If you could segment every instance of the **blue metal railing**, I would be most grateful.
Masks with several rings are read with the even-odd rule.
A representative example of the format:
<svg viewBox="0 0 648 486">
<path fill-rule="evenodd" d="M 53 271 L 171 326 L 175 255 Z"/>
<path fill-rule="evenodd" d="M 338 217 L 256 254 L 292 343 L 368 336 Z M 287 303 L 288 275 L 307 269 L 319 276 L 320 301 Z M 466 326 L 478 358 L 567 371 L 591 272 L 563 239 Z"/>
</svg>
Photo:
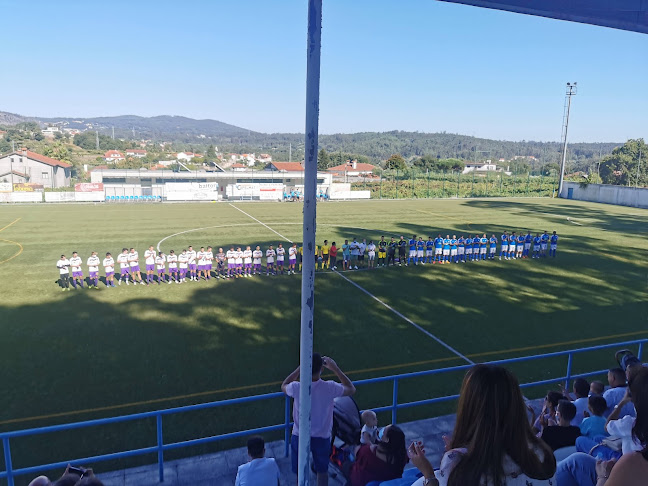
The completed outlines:
<svg viewBox="0 0 648 486">
<path fill-rule="evenodd" d="M 157 453 L 160 483 L 164 481 L 164 452 L 172 450 L 251 435 L 284 430 L 285 454 L 289 453 L 291 426 L 291 414 L 290 399 L 281 392 L 271 393 L 154 411 L 52 426 L 20 430 L 0 433 L 4 454 L 5 470 L 0 472 L 0 479 L 6 478 L 9 486 L 14 486 L 14 477 L 59 468 L 65 468 L 69 462 L 85 464 Z M 15 438 L 45 434 L 83 428 L 145 419 L 154 417 L 156 421 L 156 429 L 157 441 L 155 446 L 34 466 L 13 469 L 10 440 Z M 164 444 L 163 417 L 180 413 L 275 399 L 284 399 L 284 423 L 212 436 Z M 591 347 L 488 362 L 503 365 L 564 356 L 568 358 L 567 367 L 565 376 L 521 384 L 521 388 L 525 388 L 563 382 L 566 388 L 570 379 L 604 374 L 607 369 L 572 375 L 573 355 L 608 349 L 638 345 L 637 357 L 641 358 L 644 344 L 648 343 L 648 339 L 641 339 Z M 454 395 L 402 403 L 398 403 L 399 382 L 403 380 L 470 369 L 471 364 L 354 381 L 355 386 L 359 386 L 387 382 L 392 382 L 392 405 L 373 408 L 375 412 L 391 411 L 392 423 L 397 423 L 398 410 L 448 401 L 457 399 L 459 395 Z"/>
</svg>

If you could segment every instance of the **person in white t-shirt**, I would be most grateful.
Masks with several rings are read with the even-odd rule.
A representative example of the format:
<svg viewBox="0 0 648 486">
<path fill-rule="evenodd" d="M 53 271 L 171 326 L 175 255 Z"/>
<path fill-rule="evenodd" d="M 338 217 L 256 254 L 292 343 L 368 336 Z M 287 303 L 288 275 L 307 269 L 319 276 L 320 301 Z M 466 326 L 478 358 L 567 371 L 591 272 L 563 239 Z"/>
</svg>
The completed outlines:
<svg viewBox="0 0 648 486">
<path fill-rule="evenodd" d="M 170 250 L 169 256 L 168 254 L 167 259 L 169 270 L 169 275 L 168 284 L 171 284 L 173 280 L 177 284 L 179 283 L 178 274 L 178 257 L 175 253 L 174 250 Z"/>
<path fill-rule="evenodd" d="M 372 269 L 375 268 L 375 262 L 376 246 L 373 242 L 371 239 L 367 247 L 368 264 L 368 268 Z"/>
<path fill-rule="evenodd" d="M 263 253 L 260 246 L 257 246 L 253 253 L 253 275 L 260 274 L 261 274 L 261 268 Z"/>
<path fill-rule="evenodd" d="M 87 264 L 89 268 L 89 288 L 93 288 L 98 290 L 99 274 L 99 266 L 101 262 L 96 252 L 93 251 L 87 261 Z"/>
<path fill-rule="evenodd" d="M 328 484 L 328 465 L 331 448 L 331 433 L 332 429 L 334 398 L 342 396 L 352 396 L 356 390 L 350 379 L 343 373 L 334 360 L 328 357 L 323 357 L 317 353 L 313 353 L 312 363 L 311 410 L 311 447 L 313 468 L 317 474 L 317 486 L 324 486 Z M 291 440 L 292 471 L 297 474 L 298 470 L 298 463 L 297 458 L 299 431 L 299 404 L 300 384 L 299 379 L 300 369 L 298 366 L 282 383 L 281 388 L 284 393 L 294 399 L 293 414 L 294 423 Z M 336 375 L 340 382 L 320 380 L 323 367 L 331 371 Z"/>
<path fill-rule="evenodd" d="M 252 436 L 247 443 L 248 454 L 250 461 L 238 467 L 238 470 L 235 482 L 235 486 L 272 486 L 279 485 L 280 481 L 280 473 L 278 467 L 274 458 L 265 458 L 265 443 L 263 438 L 259 436 Z"/>
<path fill-rule="evenodd" d="M 206 279 L 209 280 L 211 279 L 211 275 L 213 262 L 214 258 L 213 249 L 210 245 L 207 249 L 205 257 L 206 262 L 205 267 L 205 271 Z"/>
<path fill-rule="evenodd" d="M 179 275 L 179 282 L 183 284 L 186 280 L 186 278 L 188 267 L 189 257 L 185 248 L 180 255 L 178 255 Z"/>
<path fill-rule="evenodd" d="M 187 251 L 188 261 L 188 271 L 191 281 L 197 281 L 197 254 L 193 247 L 189 246 Z"/>
<path fill-rule="evenodd" d="M 129 285 L 130 275 L 130 270 L 128 248 L 123 248 L 122 252 L 118 255 L 117 260 L 120 266 L 120 274 L 118 282 L 118 285 L 121 285 L 122 279 L 125 279 L 127 285 Z"/>
<path fill-rule="evenodd" d="M 272 245 L 271 244 L 266 252 L 266 257 L 267 261 L 266 266 L 266 275 L 270 275 L 272 271 L 272 275 L 276 275 L 275 261 L 275 257 L 276 253 Z"/>
<path fill-rule="evenodd" d="M 241 248 L 242 247 L 237 247 L 237 248 L 235 252 L 235 260 L 236 278 L 242 277 L 243 275 L 243 252 Z"/>
<path fill-rule="evenodd" d="M 243 253 L 244 273 L 245 277 L 251 277 L 252 275 L 252 253 L 253 253 L 250 246 L 247 246 Z"/>
<path fill-rule="evenodd" d="M 289 276 L 292 272 L 293 276 L 295 273 L 295 268 L 297 259 L 297 255 L 298 251 L 296 242 L 293 245 L 288 248 L 288 258 L 289 262 L 288 269 L 288 274 Z"/>
<path fill-rule="evenodd" d="M 206 271 L 207 259 L 207 254 L 204 247 L 200 247 L 200 249 L 197 253 L 197 280 L 200 280 L 204 276 L 207 281 Z"/>
<path fill-rule="evenodd" d="M 71 283 L 73 288 L 76 289 L 78 283 L 82 289 L 83 287 L 83 275 L 81 265 L 83 260 L 79 256 L 77 252 L 73 252 L 72 257 L 70 260 L 70 264 L 72 272 L 72 278 Z"/>
<path fill-rule="evenodd" d="M 157 273 L 157 281 L 158 285 L 166 281 L 166 258 L 164 254 L 160 251 L 156 257 L 155 261 L 156 265 Z"/>
<path fill-rule="evenodd" d="M 114 279 L 115 269 L 115 261 L 111 254 L 112 253 L 107 252 L 102 264 L 104 268 L 106 281 L 106 287 L 115 287 Z"/>
<path fill-rule="evenodd" d="M 130 273 L 135 285 L 138 282 L 143 285 L 146 285 L 141 276 L 139 262 L 139 258 L 138 253 L 133 247 L 128 254 L 128 259 L 130 267 Z"/>
<path fill-rule="evenodd" d="M 228 279 L 235 276 L 236 270 L 236 263 L 235 265 L 236 257 L 236 251 L 233 246 L 226 252 L 227 262 L 227 277 Z"/>
<path fill-rule="evenodd" d="M 70 261 L 64 256 L 66 255 L 61 255 L 60 259 L 57 262 L 57 267 L 59 271 L 59 284 L 63 291 L 70 291 L 69 284 L 69 273 Z"/>
<path fill-rule="evenodd" d="M 278 272 L 279 270 L 282 275 L 284 272 L 284 266 L 285 250 L 283 247 L 282 243 L 279 243 L 276 251 L 277 257 L 277 262 Z"/>
<path fill-rule="evenodd" d="M 364 267 L 365 254 L 367 246 L 366 239 L 363 239 L 362 242 L 358 243 L 358 264 L 360 268 Z"/>
<path fill-rule="evenodd" d="M 152 245 L 145 251 L 144 255 L 146 268 L 146 280 L 147 284 L 153 283 L 154 281 L 156 253 Z"/>
</svg>

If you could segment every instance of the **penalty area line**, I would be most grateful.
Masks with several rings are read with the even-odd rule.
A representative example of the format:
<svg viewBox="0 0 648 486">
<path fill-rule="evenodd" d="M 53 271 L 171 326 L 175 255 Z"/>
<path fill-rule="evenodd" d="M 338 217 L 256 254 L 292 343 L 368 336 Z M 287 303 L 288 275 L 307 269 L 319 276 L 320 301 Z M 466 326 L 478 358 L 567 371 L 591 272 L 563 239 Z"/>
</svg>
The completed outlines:
<svg viewBox="0 0 648 486">
<path fill-rule="evenodd" d="M 426 330 L 404 315 L 368 291 L 358 284 L 339 272 L 334 270 L 335 273 L 367 295 L 382 305 L 396 315 L 441 345 L 456 355 L 470 364 L 474 365 L 475 363 L 468 358 L 433 334 Z"/>
<path fill-rule="evenodd" d="M 268 229 L 286 241 L 292 244 L 294 242 L 287 238 L 283 235 L 276 231 L 266 224 L 262 222 L 248 213 L 230 203 L 229 204 L 230 206 L 236 209 L 255 221 Z"/>
</svg>

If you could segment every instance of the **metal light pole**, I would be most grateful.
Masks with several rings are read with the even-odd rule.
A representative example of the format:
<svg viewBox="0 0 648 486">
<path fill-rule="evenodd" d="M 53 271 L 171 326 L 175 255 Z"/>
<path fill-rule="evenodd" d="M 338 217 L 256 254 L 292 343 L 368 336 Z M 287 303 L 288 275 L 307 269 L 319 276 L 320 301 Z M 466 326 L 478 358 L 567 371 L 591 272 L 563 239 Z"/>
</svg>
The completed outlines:
<svg viewBox="0 0 648 486">
<path fill-rule="evenodd" d="M 572 96 L 577 94 L 577 82 L 572 83 L 567 83 L 563 122 L 562 145 L 563 145 L 562 152 L 558 193 L 558 198 L 561 195 L 563 187 L 567 150 L 567 140 L 569 117 L 570 113 L 571 99 Z"/>
<path fill-rule="evenodd" d="M 305 140 L 305 160 L 303 220 L 303 267 L 301 291 L 300 363 L 298 467 L 298 486 L 308 486 L 310 482 L 310 470 L 311 400 L 314 313 L 315 244 L 316 222 L 316 202 L 318 127 L 320 88 L 321 31 L 322 19 L 322 0 L 309 0 L 308 7 L 307 62 Z"/>
</svg>

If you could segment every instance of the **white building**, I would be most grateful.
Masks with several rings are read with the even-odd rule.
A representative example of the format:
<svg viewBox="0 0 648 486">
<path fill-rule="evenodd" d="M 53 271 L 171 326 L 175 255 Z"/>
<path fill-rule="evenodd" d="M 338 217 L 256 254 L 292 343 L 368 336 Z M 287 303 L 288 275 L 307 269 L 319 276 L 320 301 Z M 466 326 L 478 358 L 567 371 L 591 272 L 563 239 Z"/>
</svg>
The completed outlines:
<svg viewBox="0 0 648 486">
<path fill-rule="evenodd" d="M 120 152 L 116 150 L 110 150 L 104 153 L 103 159 L 107 162 L 118 162 L 126 159 L 125 158 L 124 155 Z"/>
<path fill-rule="evenodd" d="M 40 184 L 48 188 L 66 187 L 70 186 L 71 180 L 71 164 L 23 149 L 0 157 L 0 181 L 17 183 L 22 182 L 26 182 L 34 184 Z"/>
<path fill-rule="evenodd" d="M 481 163 L 466 163 L 462 173 L 465 174 L 472 172 L 482 172 L 497 171 L 497 167 L 496 164 L 492 163 L 490 159 L 485 162 Z"/>
<path fill-rule="evenodd" d="M 146 156 L 147 155 L 147 151 L 142 149 L 126 149 L 125 153 L 127 157 L 142 158 Z"/>
</svg>

